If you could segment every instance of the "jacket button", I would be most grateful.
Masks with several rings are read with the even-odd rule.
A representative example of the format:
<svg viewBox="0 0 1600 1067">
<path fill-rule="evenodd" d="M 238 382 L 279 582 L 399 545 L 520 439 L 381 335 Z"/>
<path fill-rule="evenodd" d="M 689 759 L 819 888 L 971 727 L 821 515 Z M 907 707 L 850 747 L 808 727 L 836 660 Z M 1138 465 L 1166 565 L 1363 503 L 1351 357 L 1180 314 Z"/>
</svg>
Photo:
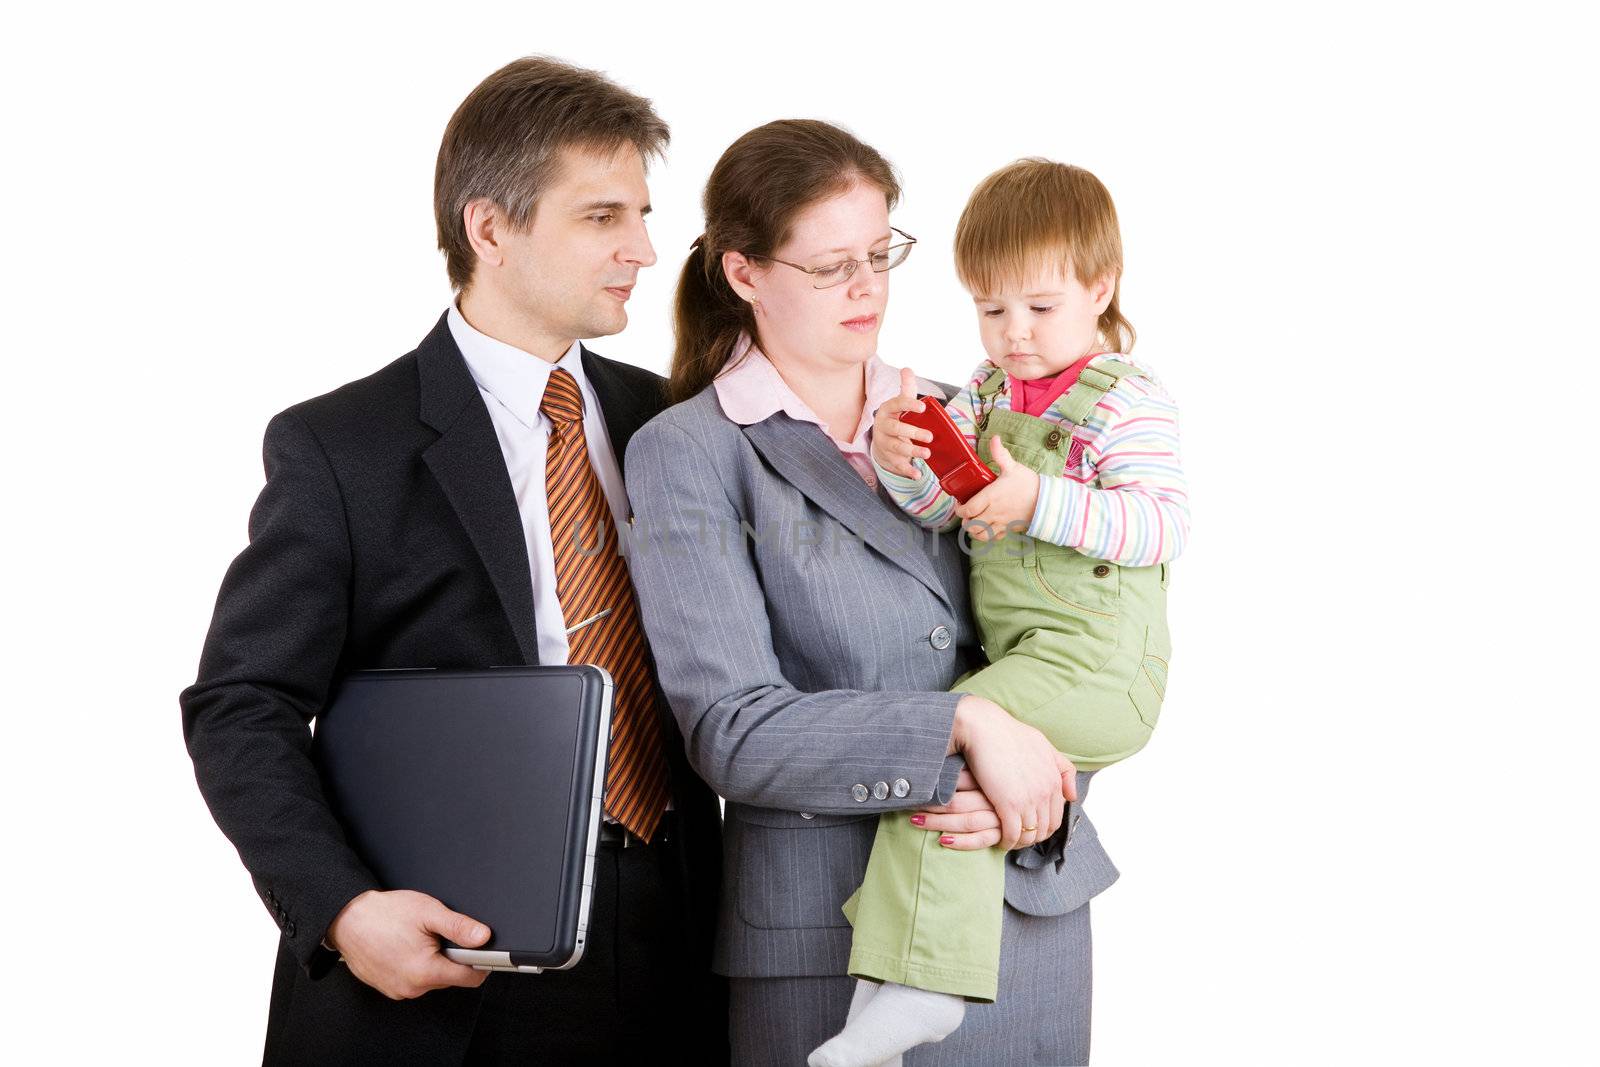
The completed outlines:
<svg viewBox="0 0 1600 1067">
<path fill-rule="evenodd" d="M 951 635 L 947 627 L 941 623 L 930 634 L 928 639 L 933 648 L 940 650 L 948 648 L 952 640 Z"/>
<path fill-rule="evenodd" d="M 853 799 L 857 802 L 865 802 L 868 798 L 869 792 L 866 786 L 858 783 L 852 787 L 851 792 Z"/>
<path fill-rule="evenodd" d="M 799 813 L 801 818 L 806 820 L 810 820 L 815 818 L 815 814 L 808 812 Z"/>
<path fill-rule="evenodd" d="M 873 795 L 876 799 L 881 800 L 887 799 L 889 792 L 889 787 L 886 782 L 880 781 L 873 786 Z"/>
<path fill-rule="evenodd" d="M 289 938 L 292 939 L 296 936 L 296 924 L 292 921 L 288 921 L 284 927 L 284 931 Z"/>
<path fill-rule="evenodd" d="M 1053 450 L 1058 449 L 1063 436 L 1059 429 L 1051 429 L 1046 436 L 1045 441 L 1046 447 Z"/>
<path fill-rule="evenodd" d="M 1106 578 L 1110 573 L 1110 567 L 1105 564 L 1101 564 L 1094 567 L 1093 572 L 1096 578 Z"/>
<path fill-rule="evenodd" d="M 893 784 L 893 795 L 898 798 L 903 798 L 907 796 L 909 792 L 909 782 L 903 778 L 897 778 Z"/>
</svg>

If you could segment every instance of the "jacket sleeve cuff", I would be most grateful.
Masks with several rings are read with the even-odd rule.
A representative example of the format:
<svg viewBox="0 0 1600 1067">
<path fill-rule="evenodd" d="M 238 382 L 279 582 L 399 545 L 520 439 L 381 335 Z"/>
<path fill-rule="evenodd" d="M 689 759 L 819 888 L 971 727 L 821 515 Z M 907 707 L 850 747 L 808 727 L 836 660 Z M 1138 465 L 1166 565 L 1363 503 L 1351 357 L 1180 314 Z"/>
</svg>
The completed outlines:
<svg viewBox="0 0 1600 1067">
<path fill-rule="evenodd" d="M 280 907 L 276 916 L 281 931 L 296 959 L 311 979 L 321 978 L 329 972 L 340 956 L 325 943 L 332 923 L 348 903 L 367 890 L 380 888 L 369 873 L 351 870 L 338 879 L 316 887 L 313 892 L 302 897 L 293 915 Z"/>
<path fill-rule="evenodd" d="M 933 806 L 941 806 L 950 803 L 956 791 L 956 785 L 960 772 L 966 766 L 964 756 L 955 753 L 945 758 L 933 799 Z"/>
</svg>

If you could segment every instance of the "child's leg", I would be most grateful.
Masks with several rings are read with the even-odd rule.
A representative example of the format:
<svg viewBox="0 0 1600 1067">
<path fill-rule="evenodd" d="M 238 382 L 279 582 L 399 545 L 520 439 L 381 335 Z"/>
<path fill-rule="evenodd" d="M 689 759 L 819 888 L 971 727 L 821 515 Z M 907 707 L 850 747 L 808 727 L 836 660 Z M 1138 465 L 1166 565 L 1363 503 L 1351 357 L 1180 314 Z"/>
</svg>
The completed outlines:
<svg viewBox="0 0 1600 1067">
<path fill-rule="evenodd" d="M 848 972 L 865 984 L 868 980 L 884 983 L 868 1000 L 866 990 L 858 988 L 859 1011 L 854 1006 L 842 1032 L 819 1047 L 808 1060 L 809 1067 L 859 1067 L 883 1062 L 916 1045 L 943 1039 L 961 1024 L 965 999 L 993 1001 L 997 991 L 1004 902 L 1005 853 L 997 847 L 968 852 L 939 845 L 939 835 L 910 824 L 908 811 L 880 816 L 863 884 L 842 908 L 855 927 Z M 959 690 L 990 696 L 983 679 L 992 666 L 956 684 Z"/>
<path fill-rule="evenodd" d="M 910 824 L 908 811 L 881 816 L 862 886 L 843 908 L 855 928 L 848 973 L 859 978 L 894 982 L 982 1001 L 993 1001 L 996 992 L 1004 882 L 1005 853 L 997 848 L 969 851 L 952 850 L 939 844 L 939 835 Z"/>
<path fill-rule="evenodd" d="M 1031 550 L 1022 562 L 987 564 L 974 570 L 974 602 L 985 647 L 996 660 L 951 688 L 988 698 L 1040 730 L 1074 762 L 1092 768 L 1121 759 L 1142 747 L 1150 732 L 1129 692 L 1145 650 L 1145 611 L 1118 612 L 1118 601 L 1103 596 L 1094 605 L 1065 600 L 1047 583 Z M 908 811 L 881 817 L 862 887 L 843 906 L 855 929 L 848 972 L 854 976 L 972 1000 L 993 1001 L 998 982 L 1006 854 L 997 847 L 974 852 L 945 849 L 935 833 L 910 825 Z M 901 1014 L 939 1010 L 925 993 L 922 1000 L 897 996 L 869 1003 L 838 1037 L 818 1049 L 822 1063 L 876 1062 L 843 1054 L 869 1047 L 883 1049 L 895 1022 L 885 1005 L 902 1005 Z M 1127 591 L 1132 602 L 1153 578 L 1135 574 Z M 1083 569 L 1080 557 L 1059 561 L 1064 567 Z M 937 1040 L 949 1029 L 918 1041 Z M 1056 571 L 1057 587 L 1068 588 Z"/>
</svg>

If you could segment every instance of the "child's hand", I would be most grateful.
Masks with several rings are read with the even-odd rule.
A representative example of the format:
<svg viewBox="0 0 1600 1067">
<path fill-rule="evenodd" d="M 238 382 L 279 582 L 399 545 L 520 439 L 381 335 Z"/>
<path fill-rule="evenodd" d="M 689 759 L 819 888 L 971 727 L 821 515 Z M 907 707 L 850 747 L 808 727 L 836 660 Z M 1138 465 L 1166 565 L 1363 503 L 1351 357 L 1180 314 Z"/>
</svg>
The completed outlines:
<svg viewBox="0 0 1600 1067">
<path fill-rule="evenodd" d="M 983 541 L 1003 539 L 1012 523 L 1019 521 L 1024 529 L 1031 523 L 1039 492 L 1039 474 L 1010 457 L 1000 437 L 996 435 L 990 439 L 991 454 L 1000 469 L 996 480 L 956 507 L 955 514 L 965 521 L 965 528 L 971 539 Z"/>
<path fill-rule="evenodd" d="M 928 458 L 932 452 L 922 447 L 915 442 L 930 442 L 933 436 L 931 432 L 900 421 L 897 415 L 907 411 L 922 412 L 925 403 L 916 397 L 916 375 L 908 368 L 901 368 L 901 394 L 883 403 L 876 412 L 872 433 L 871 453 L 874 460 L 884 469 L 908 478 L 917 479 L 921 474 L 911 461 L 912 457 Z"/>
</svg>

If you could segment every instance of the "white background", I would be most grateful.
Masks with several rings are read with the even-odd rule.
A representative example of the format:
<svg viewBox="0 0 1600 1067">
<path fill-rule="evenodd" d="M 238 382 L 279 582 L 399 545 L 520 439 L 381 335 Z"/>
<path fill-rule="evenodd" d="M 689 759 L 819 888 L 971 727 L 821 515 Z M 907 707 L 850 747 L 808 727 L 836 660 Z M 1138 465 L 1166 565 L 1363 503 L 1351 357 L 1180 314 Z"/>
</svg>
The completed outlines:
<svg viewBox="0 0 1600 1067">
<path fill-rule="evenodd" d="M 170 1063 L 246 1063 L 259 1057 L 277 931 L 201 801 L 181 739 L 176 693 L 192 680 L 216 590 L 262 480 L 259 437 L 273 412 L 383 366 L 422 338 L 449 299 L 430 208 L 434 154 L 447 117 L 478 80 L 517 55 L 541 51 L 602 70 L 653 99 L 674 130 L 670 159 L 651 174 L 658 265 L 641 277 L 626 333 L 594 344 L 604 354 L 664 370 L 671 282 L 700 226 L 699 191 L 718 153 L 746 128 L 780 116 L 842 121 L 900 167 L 906 196 L 893 221 L 923 241 L 894 281 L 881 354 L 933 378 L 958 378 L 980 357 L 973 315 L 949 264 L 954 221 L 975 181 L 1016 156 L 1040 154 L 1089 167 L 1113 191 L 1123 223 L 1125 311 L 1180 405 L 1196 532 L 1171 594 L 1176 656 L 1162 727 L 1145 753 L 1097 778 L 1091 810 L 1124 878 L 1095 902 L 1097 1063 L 1593 1062 L 1595 985 L 1595 697 L 1582 680 L 1594 655 L 1593 463 L 1596 243 L 1593 36 L 1562 9 L 1463 5 L 842 5 L 823 2 L 713 10 L 616 4 L 384 7 L 53 5 L 51 16 L 6 16 L 3 86 L 6 669 L 5 1059 L 100 1060 L 151 1051 Z"/>
</svg>

